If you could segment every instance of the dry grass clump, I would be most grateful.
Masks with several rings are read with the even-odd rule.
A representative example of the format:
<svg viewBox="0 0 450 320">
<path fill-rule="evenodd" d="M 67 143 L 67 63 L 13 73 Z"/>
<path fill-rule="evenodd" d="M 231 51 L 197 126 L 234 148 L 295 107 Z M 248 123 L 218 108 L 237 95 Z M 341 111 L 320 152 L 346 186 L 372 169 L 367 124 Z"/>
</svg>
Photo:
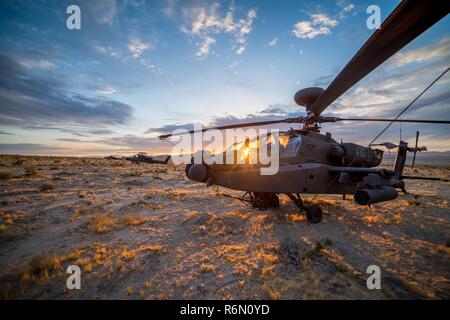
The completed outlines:
<svg viewBox="0 0 450 320">
<path fill-rule="evenodd" d="M 17 159 L 13 161 L 12 164 L 15 165 L 21 165 L 25 163 L 25 160 L 24 159 L 16 158 Z"/>
<path fill-rule="evenodd" d="M 91 261 L 89 259 L 85 258 L 80 258 L 74 262 L 76 263 L 75 264 L 82 267 L 84 272 L 89 273 L 91 273 L 93 270 L 93 265 Z"/>
<path fill-rule="evenodd" d="M 163 247 L 160 245 L 143 245 L 138 248 L 138 249 L 140 252 L 147 251 L 154 252 L 158 253 L 162 251 Z"/>
<path fill-rule="evenodd" d="M 111 257 L 111 251 L 107 245 L 99 244 L 98 244 L 93 258 L 96 264 L 99 265 L 106 265 L 112 262 Z"/>
<path fill-rule="evenodd" d="M 119 227 L 124 226 L 135 226 L 140 225 L 146 222 L 146 217 L 141 215 L 134 215 L 129 213 L 119 218 L 116 217 L 111 214 L 99 215 L 95 216 L 90 219 L 90 229 L 97 233 L 104 233 L 109 232 Z M 86 209 L 80 208 L 75 210 L 73 217 L 75 218 L 79 217 L 85 213 Z"/>
<path fill-rule="evenodd" d="M 26 213 L 23 211 L 17 210 L 19 211 L 0 211 L 0 217 L 2 218 L 3 222 L 3 224 L 8 225 L 12 224 L 18 219 L 22 218 Z"/>
<path fill-rule="evenodd" d="M 320 254 L 324 247 L 333 245 L 333 243 L 330 239 L 326 238 L 321 241 L 316 241 L 315 247 L 312 249 L 306 252 L 304 256 L 307 258 L 311 259 Z"/>
<path fill-rule="evenodd" d="M 20 281 L 20 286 L 22 293 L 26 289 L 27 285 L 34 283 L 39 283 L 43 284 L 48 283 L 50 278 L 51 272 L 55 272 L 62 271 L 62 263 L 69 261 L 80 261 L 80 257 L 84 250 L 85 249 L 76 249 L 64 255 L 58 256 L 47 253 L 42 253 L 34 257 L 30 260 L 28 264 L 21 268 L 19 273 Z"/>
<path fill-rule="evenodd" d="M 159 204 L 155 202 L 143 200 L 142 199 L 131 203 L 130 206 L 131 208 L 144 209 L 152 209 L 157 210 L 162 208 L 162 205 Z M 148 197 L 147 195 L 147 199 L 149 199 L 151 198 L 150 194 Z"/>
<path fill-rule="evenodd" d="M 122 223 L 125 225 L 138 225 L 143 224 L 146 220 L 145 216 L 139 215 L 135 215 L 128 213 L 122 217 Z"/>
<path fill-rule="evenodd" d="M 413 199 L 410 201 L 408 201 L 408 204 L 411 206 L 420 206 L 422 203 L 418 200 L 419 196 L 420 195 L 413 195 Z"/>
<path fill-rule="evenodd" d="M 26 166 L 25 167 L 25 175 L 28 176 L 33 176 L 37 174 L 36 168 L 34 166 L 30 165 Z"/>
<path fill-rule="evenodd" d="M 132 171 L 130 172 L 122 173 L 122 175 L 121 173 L 122 177 L 138 177 L 142 175 L 142 173 L 138 171 Z"/>
<path fill-rule="evenodd" d="M 216 270 L 216 266 L 212 264 L 208 264 L 202 263 L 200 266 L 201 271 L 205 273 L 215 272 L 214 271 Z"/>
<path fill-rule="evenodd" d="M 23 290 L 28 284 L 33 283 L 48 283 L 50 276 L 50 272 L 54 270 L 59 270 L 61 267 L 61 263 L 59 259 L 53 256 L 46 253 L 43 253 L 31 259 L 28 265 L 22 268 L 20 272 L 20 285 Z"/>
<path fill-rule="evenodd" d="M 55 186 L 49 183 L 45 183 L 41 185 L 39 190 L 42 192 L 44 192 L 54 190 Z"/>
<path fill-rule="evenodd" d="M 90 220 L 90 229 L 97 233 L 105 233 L 110 231 L 118 227 L 119 226 L 118 219 L 114 217 L 111 215 L 101 215 L 93 217 Z"/>
<path fill-rule="evenodd" d="M 305 214 L 295 213 L 295 212 L 289 215 L 289 220 L 293 222 L 305 222 L 306 220 L 306 216 Z"/>
<path fill-rule="evenodd" d="M 5 169 L 0 169 L 0 180 L 5 180 L 17 178 L 17 176 L 16 172 L 11 170 Z"/>
<path fill-rule="evenodd" d="M 281 293 L 277 290 L 266 284 L 263 284 L 261 287 L 262 290 L 266 295 L 269 299 L 274 300 L 279 300 L 281 297 Z"/>
<path fill-rule="evenodd" d="M 127 261 L 133 260 L 136 256 L 136 250 L 132 249 L 130 250 L 127 249 L 123 250 L 121 254 L 121 258 Z"/>
<path fill-rule="evenodd" d="M 89 214 L 94 209 L 92 209 L 88 207 L 75 207 L 73 210 L 72 218 L 78 218 L 85 215 Z"/>
</svg>

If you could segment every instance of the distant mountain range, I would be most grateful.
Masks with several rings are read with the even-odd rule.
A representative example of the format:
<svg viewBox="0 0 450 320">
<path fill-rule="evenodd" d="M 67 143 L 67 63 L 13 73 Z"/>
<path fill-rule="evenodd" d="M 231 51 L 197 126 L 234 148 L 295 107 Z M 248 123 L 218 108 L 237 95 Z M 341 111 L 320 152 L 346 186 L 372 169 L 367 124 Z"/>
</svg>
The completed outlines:
<svg viewBox="0 0 450 320">
<path fill-rule="evenodd" d="M 416 159 L 416 164 L 420 165 L 421 164 L 427 165 L 446 166 L 450 166 L 450 151 L 439 152 L 435 151 L 425 152 L 417 152 Z M 389 153 L 385 151 L 383 158 L 383 164 L 390 164 L 395 161 L 396 153 L 394 152 Z M 413 157 L 413 153 L 409 153 L 407 160 L 407 165 L 411 163 Z"/>
</svg>

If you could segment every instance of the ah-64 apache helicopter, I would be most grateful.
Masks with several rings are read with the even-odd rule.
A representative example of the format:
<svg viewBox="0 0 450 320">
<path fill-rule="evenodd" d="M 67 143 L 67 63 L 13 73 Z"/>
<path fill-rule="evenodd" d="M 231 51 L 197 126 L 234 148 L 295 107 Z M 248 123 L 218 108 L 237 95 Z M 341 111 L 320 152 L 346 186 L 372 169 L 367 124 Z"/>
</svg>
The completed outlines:
<svg viewBox="0 0 450 320">
<path fill-rule="evenodd" d="M 433 177 L 408 176 L 403 174 L 408 152 L 414 152 L 414 160 L 417 151 L 426 151 L 425 147 L 418 147 L 418 132 L 415 147 L 408 147 L 407 142 L 400 141 L 398 145 L 388 142 L 380 144 L 390 149 L 397 148 L 397 156 L 392 170 L 377 168 L 382 162 L 383 150 L 372 149 L 373 144 L 366 147 L 352 143 L 339 143 L 333 139 L 330 133 L 320 134 L 320 123 L 343 121 L 371 121 L 392 122 L 450 124 L 450 121 L 420 120 L 398 119 L 427 89 L 444 75 L 449 69 L 443 73 L 394 119 L 355 119 L 320 116 L 322 112 L 341 95 L 391 56 L 448 14 L 448 4 L 437 0 L 407 0 L 400 3 L 396 9 L 390 14 L 380 27 L 366 42 L 351 60 L 325 90 L 317 87 L 302 89 L 296 93 L 294 99 L 297 104 L 306 108 L 307 116 L 295 118 L 223 126 L 212 128 L 222 130 L 226 129 L 268 125 L 282 123 L 299 123 L 303 125 L 301 129 L 288 131 L 280 133 L 280 141 L 283 136 L 286 143 L 280 146 L 279 171 L 274 175 L 260 175 L 260 166 L 247 164 L 236 165 L 224 164 L 187 164 L 186 169 L 187 177 L 192 180 L 246 192 L 240 199 L 250 203 L 252 207 L 259 208 L 279 207 L 278 194 L 287 194 L 299 209 L 306 212 L 308 222 L 317 223 L 322 220 L 322 209 L 317 205 L 305 206 L 299 194 L 338 194 L 342 195 L 353 194 L 357 204 L 366 205 L 396 199 L 398 195 L 397 188 L 406 193 L 404 179 L 418 179 L 441 180 Z M 249 149 L 253 142 L 246 139 L 241 148 Z M 161 140 L 173 135 L 169 134 L 160 136 Z"/>
</svg>

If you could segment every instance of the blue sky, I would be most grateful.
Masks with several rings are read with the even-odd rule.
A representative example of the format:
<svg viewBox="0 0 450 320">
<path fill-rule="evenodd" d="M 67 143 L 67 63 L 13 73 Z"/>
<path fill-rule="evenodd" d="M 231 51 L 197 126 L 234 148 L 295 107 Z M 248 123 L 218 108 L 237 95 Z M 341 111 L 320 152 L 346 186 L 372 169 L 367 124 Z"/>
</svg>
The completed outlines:
<svg viewBox="0 0 450 320">
<path fill-rule="evenodd" d="M 0 9 L 0 153 L 91 155 L 138 152 L 161 153 L 170 151 L 171 145 L 154 139 L 158 133 L 181 127 L 192 128 L 192 123 L 218 124 L 303 115 L 303 109 L 292 104 L 296 90 L 310 86 L 326 86 L 373 32 L 366 27 L 367 5 L 378 4 L 383 19 L 394 9 L 399 1 L 185 1 L 169 0 L 147 1 L 29 1 L 1 1 Z M 324 114 L 350 117 L 367 116 L 391 117 L 395 115 L 450 64 L 450 20 L 446 17 L 373 72 L 334 103 Z M 403 118 L 450 119 L 450 75 L 446 75 Z M 402 126 L 403 137 L 412 141 L 417 128 L 421 131 L 422 142 L 437 151 L 450 150 L 449 127 L 412 124 Z M 331 131 L 337 138 L 367 144 L 384 124 L 343 124 L 324 125 L 324 131 Z M 81 8 L 81 30 L 67 30 L 66 25 L 66 7 L 75 3 Z M 398 139 L 399 125 L 394 125 L 381 140 Z"/>
</svg>

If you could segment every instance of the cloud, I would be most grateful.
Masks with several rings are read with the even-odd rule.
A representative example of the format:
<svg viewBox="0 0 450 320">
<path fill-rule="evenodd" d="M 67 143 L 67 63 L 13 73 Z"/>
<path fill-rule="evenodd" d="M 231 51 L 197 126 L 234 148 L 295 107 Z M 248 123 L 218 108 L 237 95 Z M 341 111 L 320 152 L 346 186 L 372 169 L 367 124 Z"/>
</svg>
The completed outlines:
<svg viewBox="0 0 450 320">
<path fill-rule="evenodd" d="M 204 125 L 208 127 L 222 126 L 226 125 L 260 121 L 281 119 L 300 116 L 305 114 L 304 109 L 293 105 L 284 105 L 281 104 L 277 105 L 271 105 L 255 113 L 248 114 L 244 117 L 238 117 L 228 114 L 213 118 L 210 122 Z M 158 133 L 170 133 L 178 129 L 194 130 L 194 123 L 186 123 L 184 124 L 170 124 L 155 128 L 151 128 L 146 131 L 145 134 Z"/>
<path fill-rule="evenodd" d="M 31 60 L 27 59 L 25 60 L 20 60 L 19 63 L 23 66 L 28 69 L 33 69 L 33 68 L 45 70 L 50 70 L 55 68 L 57 66 L 47 60 Z"/>
<path fill-rule="evenodd" d="M 0 144 L 0 154 L 14 154 L 37 155 L 58 155 L 81 156 L 85 155 L 92 156 L 104 156 L 110 154 L 132 154 L 143 151 L 154 155 L 161 154 L 167 154 L 172 149 L 173 145 L 168 141 L 162 141 L 156 138 L 145 137 L 130 134 L 130 135 L 119 136 L 103 139 L 88 139 L 66 138 L 59 138 L 55 140 L 55 144 L 16 143 L 4 143 Z"/>
<path fill-rule="evenodd" d="M 165 5 L 163 9 L 163 13 L 167 16 L 173 16 L 176 10 L 176 5 L 177 7 L 178 1 L 176 0 L 166 0 L 165 3 Z"/>
<path fill-rule="evenodd" d="M 196 54 L 199 58 L 203 58 L 209 55 L 211 46 L 216 42 L 215 38 L 214 38 L 210 36 L 204 36 L 201 43 L 198 46 L 198 50 Z"/>
<path fill-rule="evenodd" d="M 140 58 L 144 51 L 152 47 L 153 46 L 149 43 L 146 43 L 141 40 L 138 38 L 134 39 L 132 39 L 128 44 L 128 49 L 134 58 Z"/>
<path fill-rule="evenodd" d="M 115 133 L 111 130 L 107 129 L 98 129 L 94 130 L 91 130 L 87 132 L 95 135 L 104 135 L 111 134 Z"/>
<path fill-rule="evenodd" d="M 4 144 L 0 144 L 0 154 L 22 154 L 35 155 L 40 154 L 47 155 L 56 153 L 64 150 L 64 148 L 46 145 L 44 144 L 20 143 L 13 143 L 9 144 L 8 143 Z"/>
<path fill-rule="evenodd" d="M 346 19 L 347 15 L 349 15 L 351 12 L 354 16 L 356 13 L 356 9 L 355 5 L 345 0 L 339 0 L 337 1 L 337 5 L 340 9 L 340 11 L 337 15 L 340 20 Z"/>
<path fill-rule="evenodd" d="M 118 59 L 122 57 L 122 55 L 119 51 L 115 49 L 110 46 L 103 46 L 99 44 L 96 42 L 95 42 L 91 44 L 92 48 L 98 52 L 108 55 L 116 59 Z"/>
<path fill-rule="evenodd" d="M 272 47 L 276 45 L 278 41 L 278 39 L 279 38 L 275 37 L 267 44 Z"/>
<path fill-rule="evenodd" d="M 429 46 L 424 46 L 404 52 L 401 52 L 395 55 L 392 59 L 392 63 L 397 66 L 401 66 L 413 63 L 420 63 L 429 61 L 442 59 L 447 61 L 448 64 L 450 64 L 450 36 L 448 36 L 433 45 Z"/>
<path fill-rule="evenodd" d="M 7 56 L 0 54 L 0 106 L 0 125 L 7 125 L 31 126 L 48 125 L 69 128 L 73 126 L 89 127 L 94 126 L 109 126 L 125 124 L 131 119 L 133 110 L 131 106 L 120 102 L 100 97 L 90 97 L 71 92 L 71 85 L 66 78 L 62 78 L 44 73 L 42 75 L 28 74 L 23 66 Z"/>
<path fill-rule="evenodd" d="M 235 50 L 237 54 L 242 54 L 246 49 L 247 43 L 247 36 L 252 30 L 252 25 L 253 21 L 256 17 L 256 12 L 253 8 L 247 12 L 247 19 L 240 19 L 238 23 L 235 23 L 234 27 L 236 30 L 234 34 L 235 41 L 236 45 L 235 46 Z M 227 30 L 231 30 L 229 29 L 232 28 L 232 21 L 230 21 L 227 26 Z"/>
<path fill-rule="evenodd" d="M 138 62 L 146 68 L 152 71 L 160 71 L 160 69 L 155 66 L 150 59 L 140 58 Z"/>
<path fill-rule="evenodd" d="M 332 33 L 331 30 L 338 25 L 340 21 L 345 20 L 350 13 L 356 14 L 356 10 L 355 5 L 344 0 L 338 0 L 337 5 L 341 10 L 336 14 L 334 18 L 324 13 L 318 13 L 310 15 L 309 20 L 303 20 L 296 23 L 293 28 L 292 32 L 297 38 L 304 39 L 312 39 L 318 36 L 323 35 L 329 35 Z"/>
<path fill-rule="evenodd" d="M 313 86 L 320 87 L 324 88 L 327 87 L 336 76 L 335 74 L 331 74 L 333 75 L 323 76 L 319 77 L 313 80 L 312 85 Z"/>
<path fill-rule="evenodd" d="M 205 5 L 191 6 L 182 8 L 182 14 L 185 24 L 181 27 L 181 31 L 187 34 L 192 38 L 196 40 L 197 52 L 196 54 L 199 59 L 205 59 L 211 52 L 211 48 L 216 42 L 216 35 L 221 33 L 225 34 L 229 34 L 233 36 L 233 49 L 237 55 L 241 54 L 246 50 L 247 44 L 247 39 L 252 30 L 253 21 L 256 17 L 256 11 L 253 9 L 248 10 L 245 18 L 235 19 L 235 9 L 231 6 L 224 15 L 220 13 L 220 6 L 217 2 L 209 5 Z"/>
<path fill-rule="evenodd" d="M 82 8 L 86 7 L 90 16 L 94 17 L 96 22 L 101 25 L 113 26 L 117 15 L 117 4 L 115 0 L 102 0 L 100 1 L 87 1 L 80 7 Z"/>
<path fill-rule="evenodd" d="M 329 107 L 324 115 L 346 117 L 393 118 L 408 104 L 438 75 L 448 66 L 448 59 L 446 55 L 434 55 L 433 64 L 411 65 L 386 64 L 369 77 L 356 85 Z M 448 119 L 450 112 L 450 92 L 447 87 L 450 82 L 449 74 L 438 82 L 424 95 L 416 101 L 402 118 L 407 119 Z M 223 115 L 212 119 L 204 127 L 210 127 L 248 122 L 281 119 L 300 116 L 305 114 L 303 109 L 293 105 L 274 104 L 257 112 L 248 114 L 244 117 L 238 117 L 231 115 Z M 327 131 L 332 132 L 338 141 L 341 137 L 345 140 L 366 145 L 385 127 L 386 123 L 351 122 L 352 123 L 340 122 L 335 124 L 323 124 L 323 132 Z M 414 140 L 415 130 L 420 129 L 423 144 L 434 150 L 450 150 L 447 137 L 450 133 L 447 126 L 424 124 L 401 124 L 404 138 Z M 146 133 L 170 133 L 177 129 L 193 130 L 194 123 L 175 123 L 148 130 Z M 381 140 L 397 142 L 400 124 L 396 124 L 382 136 Z M 332 80 L 335 75 L 317 78 L 313 84 L 324 86 Z M 439 51 L 437 43 L 434 43 L 427 47 L 431 51 Z M 420 47 L 417 52 L 427 52 L 426 47 Z M 286 128 L 288 125 L 275 125 L 279 128 Z M 405 51 L 404 54 L 409 55 L 411 51 Z"/>
<path fill-rule="evenodd" d="M 388 64 L 380 68 L 373 76 L 369 77 L 356 85 L 334 103 L 327 111 L 340 116 L 394 117 L 408 104 L 449 65 L 445 57 L 431 64 L 426 64 L 414 69 L 409 66 L 400 66 Z M 412 105 L 408 112 L 416 117 L 421 117 L 425 119 L 440 118 L 439 114 L 444 110 L 449 111 L 450 95 L 448 88 L 449 76 L 445 75 L 428 91 L 418 100 Z M 444 114 L 442 114 L 443 118 L 449 118 Z M 428 108 L 427 112 L 422 111 Z"/>
<path fill-rule="evenodd" d="M 355 9 L 355 6 L 353 4 L 349 4 L 343 8 L 343 12 L 349 12 Z"/>
<path fill-rule="evenodd" d="M 108 85 L 109 86 L 102 87 L 97 89 L 96 92 L 100 94 L 104 94 L 108 95 L 111 94 L 118 92 L 118 90 L 117 89 L 113 87 Z"/>
<path fill-rule="evenodd" d="M 320 35 L 327 35 L 331 34 L 331 29 L 340 23 L 336 20 L 331 18 L 327 15 L 322 13 L 318 13 L 310 15 L 310 20 L 297 22 L 294 26 L 293 33 L 297 38 L 306 39 L 312 39 Z"/>
</svg>

